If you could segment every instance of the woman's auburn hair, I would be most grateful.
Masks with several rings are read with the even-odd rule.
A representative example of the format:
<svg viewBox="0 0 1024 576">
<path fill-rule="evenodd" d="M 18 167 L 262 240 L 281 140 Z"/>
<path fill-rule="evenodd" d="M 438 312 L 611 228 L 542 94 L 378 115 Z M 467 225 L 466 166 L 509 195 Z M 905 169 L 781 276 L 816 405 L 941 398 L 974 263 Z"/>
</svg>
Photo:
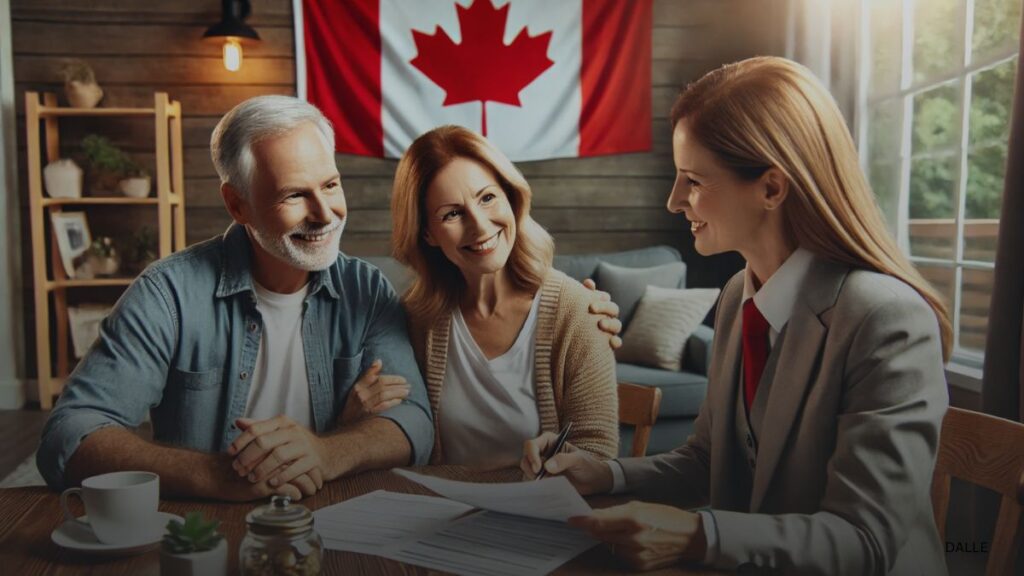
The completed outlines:
<svg viewBox="0 0 1024 576">
<path fill-rule="evenodd" d="M 466 284 L 461 271 L 437 248 L 426 243 L 426 199 L 428 188 L 441 170 L 457 158 L 472 160 L 490 170 L 510 201 L 516 224 L 516 236 L 505 269 L 515 288 L 533 294 L 540 288 L 552 264 L 554 249 L 553 239 L 530 215 L 532 192 L 524 177 L 505 155 L 480 134 L 459 126 L 445 125 L 434 129 L 418 137 L 403 154 L 396 171 L 391 202 L 393 225 L 391 245 L 393 258 L 415 271 L 415 278 L 402 300 L 411 318 L 432 319 L 452 310 L 465 292 Z"/>
<path fill-rule="evenodd" d="M 756 179 L 773 166 L 782 171 L 791 186 L 790 195 L 783 204 L 783 216 L 793 243 L 829 259 L 898 278 L 916 290 L 932 308 L 939 324 L 944 360 L 949 361 L 952 347 L 952 328 L 946 304 L 900 250 L 887 229 L 873 193 L 859 165 L 855 145 L 842 116 L 831 95 L 804 66 L 780 57 L 757 57 L 726 65 L 709 73 L 685 88 L 674 103 L 670 117 L 673 129 L 683 120 L 689 132 L 725 166 L 744 180 Z"/>
</svg>

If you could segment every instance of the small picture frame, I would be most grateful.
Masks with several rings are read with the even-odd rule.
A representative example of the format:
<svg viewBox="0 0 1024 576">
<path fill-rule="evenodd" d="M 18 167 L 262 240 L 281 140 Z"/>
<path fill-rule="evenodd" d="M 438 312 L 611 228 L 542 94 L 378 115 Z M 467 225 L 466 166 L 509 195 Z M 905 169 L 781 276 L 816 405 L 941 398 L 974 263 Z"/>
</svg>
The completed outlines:
<svg viewBox="0 0 1024 576">
<path fill-rule="evenodd" d="M 91 244 L 92 240 L 85 212 L 51 212 L 51 219 L 53 231 L 66 275 L 70 278 L 75 278 L 76 260 L 86 252 Z"/>
</svg>

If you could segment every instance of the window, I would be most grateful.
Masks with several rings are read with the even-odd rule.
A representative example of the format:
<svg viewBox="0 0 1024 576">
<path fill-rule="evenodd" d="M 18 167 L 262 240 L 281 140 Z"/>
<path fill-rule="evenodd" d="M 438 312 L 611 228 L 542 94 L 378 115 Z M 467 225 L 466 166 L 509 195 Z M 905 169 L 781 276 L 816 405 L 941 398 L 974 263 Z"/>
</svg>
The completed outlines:
<svg viewBox="0 0 1024 576">
<path fill-rule="evenodd" d="M 919 271 L 945 297 L 954 321 L 954 356 L 959 363 L 980 367 L 986 336 L 1015 77 L 1019 48 L 1021 0 L 861 0 L 858 116 L 857 131 L 862 163 L 889 225 Z"/>
</svg>

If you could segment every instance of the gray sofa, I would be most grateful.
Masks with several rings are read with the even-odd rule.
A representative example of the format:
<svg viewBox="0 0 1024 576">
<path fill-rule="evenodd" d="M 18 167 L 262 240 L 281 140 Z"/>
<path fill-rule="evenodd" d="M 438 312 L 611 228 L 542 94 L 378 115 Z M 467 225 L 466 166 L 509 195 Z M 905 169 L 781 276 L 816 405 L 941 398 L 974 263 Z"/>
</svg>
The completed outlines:
<svg viewBox="0 0 1024 576">
<path fill-rule="evenodd" d="M 662 388 L 662 399 L 658 420 L 652 432 L 648 450 L 649 454 L 667 451 L 683 443 L 692 430 L 694 420 L 705 396 L 713 330 L 702 324 L 690 337 L 683 353 L 682 370 L 678 372 L 625 363 L 617 364 L 618 381 Z M 667 246 L 656 246 L 640 249 L 610 253 L 567 255 L 555 255 L 554 267 L 579 281 L 594 277 L 601 262 L 625 268 L 648 268 L 675 262 L 682 264 L 679 251 Z M 412 280 L 409 271 L 389 257 L 363 257 L 368 261 L 380 268 L 401 294 Z M 631 446 L 632 430 L 623 428 L 619 451 L 625 455 Z M 685 288 L 685 266 L 677 287 Z M 643 285 L 636 288 L 642 293 Z"/>
</svg>

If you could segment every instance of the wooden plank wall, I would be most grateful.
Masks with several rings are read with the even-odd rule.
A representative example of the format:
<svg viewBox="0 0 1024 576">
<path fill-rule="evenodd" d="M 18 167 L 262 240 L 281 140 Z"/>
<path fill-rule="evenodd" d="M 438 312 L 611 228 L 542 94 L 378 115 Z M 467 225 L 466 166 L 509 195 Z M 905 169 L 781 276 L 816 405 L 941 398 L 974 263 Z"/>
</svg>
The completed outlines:
<svg viewBox="0 0 1024 576">
<path fill-rule="evenodd" d="M 103 106 L 147 106 L 154 90 L 165 91 L 183 103 L 188 242 L 192 243 L 220 233 L 230 221 L 218 194 L 218 183 L 207 147 L 212 129 L 221 115 L 243 99 L 262 94 L 294 94 L 295 70 L 291 1 L 287 0 L 253 0 L 250 22 L 264 39 L 257 47 L 246 47 L 242 69 L 236 73 L 226 72 L 220 62 L 220 47 L 199 41 L 204 30 L 219 19 L 220 1 L 152 2 L 145 0 L 11 0 L 18 117 L 20 188 L 24 237 L 29 229 L 24 140 L 24 91 L 61 91 L 58 69 L 69 57 L 84 58 L 92 65 L 106 93 Z M 737 257 L 702 259 L 692 252 L 692 238 L 682 217 L 669 215 L 663 207 L 674 176 L 667 111 L 680 86 L 724 62 L 781 49 L 781 20 L 771 8 L 777 0 L 655 0 L 653 40 L 653 150 L 649 153 L 520 163 L 535 192 L 534 215 L 555 237 L 559 253 L 607 251 L 667 243 L 682 250 L 690 266 L 690 285 L 719 285 L 739 266 Z M 396 161 L 337 155 L 351 213 L 342 248 L 354 255 L 386 255 L 391 224 L 387 206 Z M 90 131 L 105 134 L 152 166 L 152 125 L 137 120 L 64 122 L 61 134 L 64 149 L 71 153 L 75 142 Z M 30 304 L 31 274 L 28 242 L 23 242 L 26 305 Z"/>
</svg>

